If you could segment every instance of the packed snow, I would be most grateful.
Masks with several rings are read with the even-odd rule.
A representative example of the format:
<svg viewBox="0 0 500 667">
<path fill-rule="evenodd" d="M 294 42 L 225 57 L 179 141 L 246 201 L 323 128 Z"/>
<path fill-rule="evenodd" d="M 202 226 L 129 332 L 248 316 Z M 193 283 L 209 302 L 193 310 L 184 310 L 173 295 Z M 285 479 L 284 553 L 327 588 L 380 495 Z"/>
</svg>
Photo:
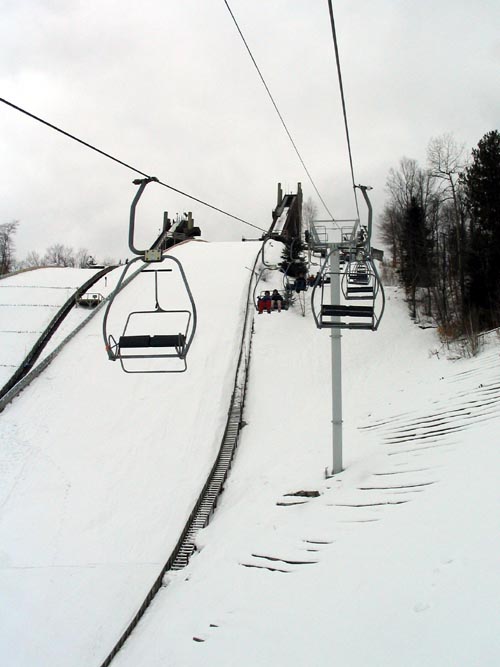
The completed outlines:
<svg viewBox="0 0 500 667">
<path fill-rule="evenodd" d="M 0 418 L 1 449 L 0 588 L 5 592 L 0 601 L 0 655 L 8 656 L 11 665 L 66 665 L 69 654 L 74 664 L 85 666 L 101 661 L 148 591 L 171 552 L 218 451 L 224 428 L 234 377 L 250 272 L 257 249 L 254 244 L 212 244 L 191 242 L 172 251 L 182 262 L 198 307 L 198 329 L 188 357 L 188 372 L 180 374 L 127 374 L 107 359 L 101 332 L 102 317 L 98 314 L 60 353 L 41 376 L 5 409 Z M 119 335 L 129 312 L 138 306 L 155 308 L 152 274 L 140 274 L 117 298 L 110 314 L 110 330 Z M 174 272 L 166 275 L 160 298 L 175 307 L 185 304 L 186 297 Z M 230 275 L 231 299 L 221 298 Z M 145 318 L 144 328 L 155 327 L 155 314 Z"/>
<path fill-rule="evenodd" d="M 244 422 L 233 467 L 211 523 L 197 537 L 198 550 L 184 570 L 169 574 L 147 613 L 113 662 L 118 667 L 154 666 L 367 666 L 493 667 L 500 664 L 499 486 L 495 476 L 500 462 L 497 434 L 500 423 L 499 341 L 495 333 L 485 339 L 483 351 L 474 359 L 453 359 L 431 329 L 422 330 L 409 319 L 402 291 L 388 287 L 385 315 L 378 332 L 347 331 L 343 333 L 344 472 L 328 478 L 332 462 L 330 356 L 329 332 L 315 329 L 307 296 L 305 318 L 297 304 L 288 311 L 256 314 Z M 56 667 L 100 665 L 139 606 L 174 545 L 219 446 L 228 409 L 249 274 L 258 245 L 189 243 L 174 250 L 185 267 L 199 310 L 199 328 L 183 375 L 127 375 L 105 358 L 98 315 L 66 346 L 45 372 L 0 415 L 1 452 L 0 577 L 0 657 L 8 667 Z M 147 275 L 138 277 L 116 301 L 115 316 L 118 321 L 145 299 Z M 262 290 L 282 287 L 279 271 L 263 274 Z"/>
<path fill-rule="evenodd" d="M 0 387 L 4 386 L 21 363 L 62 305 L 73 295 L 76 290 L 98 271 L 97 269 L 81 269 L 58 267 L 45 267 L 9 275 L 0 279 Z M 75 318 L 81 320 L 81 315 Z"/>
</svg>

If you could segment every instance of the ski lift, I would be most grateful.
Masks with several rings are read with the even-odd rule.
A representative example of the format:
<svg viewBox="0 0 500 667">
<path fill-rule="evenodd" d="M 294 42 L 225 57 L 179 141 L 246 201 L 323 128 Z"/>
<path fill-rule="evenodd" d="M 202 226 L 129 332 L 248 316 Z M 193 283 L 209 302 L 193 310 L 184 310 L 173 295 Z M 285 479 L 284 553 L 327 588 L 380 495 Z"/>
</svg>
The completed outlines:
<svg viewBox="0 0 500 667">
<path fill-rule="evenodd" d="M 175 256 L 163 255 L 161 249 L 138 250 L 134 245 L 135 208 L 147 184 L 158 179 L 149 178 L 134 181 L 139 187 L 131 206 L 129 229 L 129 248 L 137 257 L 127 263 L 109 300 L 103 319 L 103 336 L 108 357 L 112 361 L 119 360 L 123 370 L 128 373 L 160 373 L 183 372 L 187 369 L 186 358 L 196 330 L 197 318 L 195 303 L 181 263 Z M 154 308 L 150 309 L 134 310 L 128 314 L 121 335 L 115 336 L 107 331 L 107 325 L 109 313 L 116 297 L 130 280 L 143 273 L 154 273 Z M 162 307 L 159 301 L 158 274 L 172 272 L 174 268 L 165 268 L 166 263 L 174 263 L 189 301 L 190 307 L 182 309 L 170 309 Z M 145 263 L 125 282 L 125 277 L 131 265 L 140 260 Z M 153 263 L 157 263 L 159 267 L 151 269 L 147 267 Z"/>
<path fill-rule="evenodd" d="M 364 257 L 363 261 L 357 263 L 362 265 L 361 274 L 356 274 L 359 266 L 355 267 L 356 277 L 353 282 L 354 269 L 351 263 L 345 268 L 333 273 L 329 267 L 329 260 L 333 252 L 340 252 L 334 248 L 325 259 L 322 268 L 313 287 L 311 298 L 313 317 L 318 328 L 336 328 L 370 330 L 374 331 L 378 328 L 385 306 L 385 297 L 383 288 L 375 266 L 370 257 Z M 330 286 L 325 289 L 326 284 L 339 281 L 340 287 L 339 294 L 345 298 L 336 299 L 332 298 L 332 290 Z M 346 301 L 355 300 L 364 302 L 357 304 L 342 303 Z M 320 289 L 320 304 L 317 298 L 318 289 Z"/>
<path fill-rule="evenodd" d="M 261 250 L 262 258 L 262 263 L 265 268 L 271 270 L 275 270 L 279 269 L 279 264 L 267 262 L 265 256 L 265 249 L 268 242 L 271 247 L 274 244 L 270 243 L 274 240 L 273 237 L 268 235 L 264 238 Z"/>
<path fill-rule="evenodd" d="M 265 258 L 265 249 L 267 242 L 274 240 L 268 234 L 262 237 L 262 245 L 257 256 L 255 267 L 256 265 L 257 267 L 259 255 L 261 258 L 261 267 L 259 272 L 255 271 L 257 278 L 254 284 L 252 299 L 256 310 L 258 309 L 258 303 L 259 299 L 258 292 L 258 287 L 260 282 L 268 271 L 279 269 L 279 265 L 268 263 Z"/>
<path fill-rule="evenodd" d="M 302 316 L 305 317 L 306 310 L 305 303 L 305 293 L 308 288 L 307 280 L 303 277 L 292 278 L 285 273 L 283 279 L 284 288 L 283 292 L 288 306 L 298 303 Z"/>
<path fill-rule="evenodd" d="M 377 283 L 375 276 L 375 268 L 371 258 L 363 258 L 347 264 L 342 279 L 342 292 L 346 300 L 368 300 L 372 299 L 375 293 L 375 287 Z"/>
<path fill-rule="evenodd" d="M 358 185 L 362 193 L 368 208 L 368 225 L 360 227 L 358 220 L 352 229 L 342 237 L 342 243 L 331 246 L 331 250 L 326 256 L 313 288 L 311 299 L 313 317 L 318 328 L 359 329 L 375 331 L 379 326 L 385 307 L 385 296 L 382 284 L 371 254 L 372 208 L 367 192 L 371 187 Z M 331 283 L 329 291 L 324 289 L 329 277 Z M 320 288 L 321 299 L 318 306 L 317 299 L 318 288 Z M 355 304 L 343 302 L 359 301 Z M 331 258 L 333 266 L 329 266 Z M 343 257 L 344 265 L 340 264 Z"/>
<path fill-rule="evenodd" d="M 368 285 L 370 282 L 370 273 L 367 260 L 359 261 L 350 262 L 346 270 L 347 282 L 352 285 Z"/>
<path fill-rule="evenodd" d="M 265 250 L 268 243 L 276 240 L 271 236 L 267 234 L 262 237 L 262 244 L 256 260 L 256 266 L 260 255 L 261 259 L 261 267 L 259 273 L 255 272 L 257 278 L 254 285 L 252 299 L 256 310 L 258 310 L 258 306 L 259 300 L 262 295 L 262 292 L 259 296 L 258 289 L 261 281 L 268 271 L 278 270 L 280 268 L 280 264 L 269 263 L 265 257 Z"/>
<path fill-rule="evenodd" d="M 282 306 L 281 307 L 282 310 L 288 310 L 290 303 L 290 295 L 288 291 L 282 290 L 276 290 L 276 291 L 281 299 Z M 270 292 L 271 300 L 273 295 L 274 289 L 273 291 L 269 290 L 261 290 L 259 295 L 257 298 L 257 303 L 256 307 L 258 311 L 259 301 L 263 299 L 266 295 L 266 291 Z M 272 310 L 278 310 L 277 302 L 272 306 Z"/>
<path fill-rule="evenodd" d="M 76 301 L 77 305 L 89 308 L 95 308 L 102 302 L 104 298 L 102 294 L 95 292 L 85 292 L 82 296 L 78 297 Z"/>
</svg>

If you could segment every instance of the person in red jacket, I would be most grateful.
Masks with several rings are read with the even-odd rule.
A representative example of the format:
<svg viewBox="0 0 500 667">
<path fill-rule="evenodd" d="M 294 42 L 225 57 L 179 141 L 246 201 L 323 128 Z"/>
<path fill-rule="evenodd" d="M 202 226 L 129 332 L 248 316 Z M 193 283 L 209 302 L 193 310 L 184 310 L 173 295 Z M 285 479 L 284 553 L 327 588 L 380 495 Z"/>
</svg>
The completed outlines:
<svg viewBox="0 0 500 667">
<path fill-rule="evenodd" d="M 270 292 L 271 291 L 265 290 L 264 295 L 258 298 L 258 311 L 261 315 L 265 308 L 269 314 L 271 312 L 271 308 L 272 304 Z"/>
</svg>

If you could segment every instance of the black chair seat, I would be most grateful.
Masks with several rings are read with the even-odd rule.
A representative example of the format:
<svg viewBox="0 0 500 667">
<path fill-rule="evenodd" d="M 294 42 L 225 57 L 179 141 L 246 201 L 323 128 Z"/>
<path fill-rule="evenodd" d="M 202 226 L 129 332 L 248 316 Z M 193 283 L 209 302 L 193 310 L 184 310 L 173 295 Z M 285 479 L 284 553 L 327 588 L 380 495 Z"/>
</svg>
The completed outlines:
<svg viewBox="0 0 500 667">
<path fill-rule="evenodd" d="M 151 337 L 151 347 L 183 347 L 185 344 L 185 336 L 182 334 L 178 334 L 174 335 L 155 335 Z"/>
<path fill-rule="evenodd" d="M 121 336 L 119 340 L 119 348 L 134 348 L 157 347 L 182 347 L 185 345 L 186 339 L 183 334 L 177 334 L 175 335 L 155 335 L 151 336 L 147 335 L 139 335 Z"/>
<path fill-rule="evenodd" d="M 122 348 L 150 347 L 150 335 L 131 335 L 129 336 L 121 336 L 119 340 L 119 347 Z"/>
<path fill-rule="evenodd" d="M 373 294 L 373 287 L 371 286 L 354 287 L 348 286 L 347 289 L 347 293 L 350 294 Z"/>
<path fill-rule="evenodd" d="M 338 305 L 323 305 L 321 311 L 321 316 L 334 317 L 372 317 L 374 311 L 372 306 L 360 306 Z"/>
</svg>

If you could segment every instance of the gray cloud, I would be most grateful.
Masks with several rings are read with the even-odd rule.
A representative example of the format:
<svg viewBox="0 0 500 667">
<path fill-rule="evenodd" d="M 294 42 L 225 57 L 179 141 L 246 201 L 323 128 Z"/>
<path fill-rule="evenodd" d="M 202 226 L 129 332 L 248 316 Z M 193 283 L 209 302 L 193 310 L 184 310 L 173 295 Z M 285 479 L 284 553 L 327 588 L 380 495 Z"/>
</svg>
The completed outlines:
<svg viewBox="0 0 500 667">
<path fill-rule="evenodd" d="M 106 0 L 2 1 L 0 84 L 2 96 L 163 181 L 264 227 L 269 223 L 278 180 L 292 191 L 301 180 L 306 195 L 317 199 L 267 97 L 222 0 L 216 2 L 153 0 L 140 3 Z M 354 160 L 356 181 L 372 185 L 375 212 L 383 206 L 386 171 L 404 155 L 424 161 L 428 139 L 450 131 L 471 149 L 485 132 L 499 127 L 500 6 L 496 0 L 475 4 L 449 0 L 352 3 L 346 0 L 334 3 Z M 134 191 L 132 172 L 87 150 L 1 104 L 0 127 L 2 138 L 0 220 L 21 219 L 17 241 L 18 257 L 56 242 L 86 247 L 97 255 L 126 256 L 128 206 Z M 231 5 L 303 157 L 331 211 L 338 218 L 354 217 L 355 213 L 326 2 L 272 0 L 260 3 L 233 0 Z M 147 243 L 159 230 L 163 209 L 172 212 L 191 210 L 208 237 L 231 240 L 253 235 L 252 230 L 162 188 L 151 186 L 140 212 L 140 232 Z"/>
</svg>

